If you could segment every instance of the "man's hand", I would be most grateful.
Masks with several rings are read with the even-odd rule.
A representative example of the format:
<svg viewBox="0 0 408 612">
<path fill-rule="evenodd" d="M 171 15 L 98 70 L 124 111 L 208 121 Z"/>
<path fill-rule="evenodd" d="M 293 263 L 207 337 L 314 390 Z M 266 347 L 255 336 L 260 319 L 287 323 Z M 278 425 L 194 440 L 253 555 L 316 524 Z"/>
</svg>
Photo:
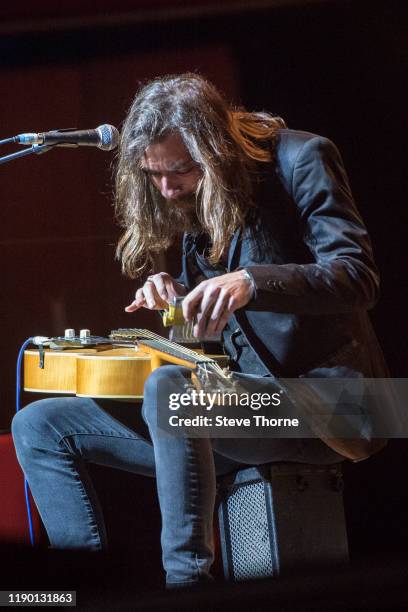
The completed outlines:
<svg viewBox="0 0 408 612">
<path fill-rule="evenodd" d="M 243 270 L 228 273 L 203 281 L 188 294 L 182 302 L 183 315 L 187 322 L 196 318 L 197 322 L 193 331 L 195 337 L 210 337 L 219 334 L 227 323 L 228 319 L 234 311 L 246 305 L 252 297 L 253 289 L 251 282 Z"/>
<path fill-rule="evenodd" d="M 136 291 L 135 298 L 131 304 L 125 308 L 125 311 L 130 313 L 135 311 L 142 307 L 154 310 L 157 309 L 166 309 L 174 297 L 183 296 L 186 292 L 185 287 L 176 281 L 168 273 L 163 272 L 149 276 L 143 286 Z"/>
</svg>

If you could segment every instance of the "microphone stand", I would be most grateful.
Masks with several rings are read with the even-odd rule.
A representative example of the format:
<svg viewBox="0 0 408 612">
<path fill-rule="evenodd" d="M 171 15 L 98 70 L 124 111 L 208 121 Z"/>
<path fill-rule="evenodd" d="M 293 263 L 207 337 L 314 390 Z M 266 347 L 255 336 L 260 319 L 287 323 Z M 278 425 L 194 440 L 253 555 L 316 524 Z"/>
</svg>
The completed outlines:
<svg viewBox="0 0 408 612">
<path fill-rule="evenodd" d="M 42 145 L 36 144 L 27 149 L 24 149 L 8 155 L 0 157 L 0 164 L 3 164 L 18 158 L 21 157 L 26 156 L 33 153 L 37 154 L 41 154 L 46 152 L 52 149 L 54 145 Z M 12 141 L 12 139 L 7 139 L 4 141 L 0 141 L 0 145 L 8 141 Z"/>
</svg>

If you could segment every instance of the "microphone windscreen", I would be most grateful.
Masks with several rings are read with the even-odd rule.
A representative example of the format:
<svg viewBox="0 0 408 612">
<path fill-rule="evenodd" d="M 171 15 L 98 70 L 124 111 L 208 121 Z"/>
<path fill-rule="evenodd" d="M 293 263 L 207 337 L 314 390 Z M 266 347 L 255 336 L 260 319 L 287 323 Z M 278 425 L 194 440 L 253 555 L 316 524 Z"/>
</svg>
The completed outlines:
<svg viewBox="0 0 408 612">
<path fill-rule="evenodd" d="M 119 131 L 113 126 L 108 124 L 104 124 L 96 128 L 96 130 L 100 136 L 100 143 L 98 144 L 98 148 L 109 151 L 114 149 L 118 146 L 119 140 Z"/>
</svg>

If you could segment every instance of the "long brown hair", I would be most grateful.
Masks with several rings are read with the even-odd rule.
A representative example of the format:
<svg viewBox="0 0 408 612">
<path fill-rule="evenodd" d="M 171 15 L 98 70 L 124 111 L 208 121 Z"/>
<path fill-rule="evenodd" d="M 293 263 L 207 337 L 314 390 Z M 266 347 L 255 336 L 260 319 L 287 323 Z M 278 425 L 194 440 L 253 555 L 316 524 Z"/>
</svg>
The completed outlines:
<svg viewBox="0 0 408 612">
<path fill-rule="evenodd" d="M 202 230 L 209 235 L 211 242 L 210 261 L 217 264 L 237 227 L 244 226 L 247 213 L 252 204 L 251 172 L 256 162 L 271 162 L 278 129 L 286 126 L 282 119 L 263 112 L 252 113 L 232 108 L 212 84 L 199 75 L 188 73 L 174 76 L 167 76 L 151 81 L 138 92 L 131 106 L 123 126 L 116 169 L 116 182 L 115 205 L 117 217 L 124 231 L 117 245 L 117 257 L 121 259 L 123 272 L 134 279 L 153 263 L 154 255 L 165 250 L 171 245 L 180 229 L 172 220 L 172 207 L 166 206 L 165 201 L 141 168 L 141 159 L 147 147 L 172 132 L 178 132 L 193 160 L 200 165 L 202 172 L 196 195 L 198 220 Z"/>
</svg>

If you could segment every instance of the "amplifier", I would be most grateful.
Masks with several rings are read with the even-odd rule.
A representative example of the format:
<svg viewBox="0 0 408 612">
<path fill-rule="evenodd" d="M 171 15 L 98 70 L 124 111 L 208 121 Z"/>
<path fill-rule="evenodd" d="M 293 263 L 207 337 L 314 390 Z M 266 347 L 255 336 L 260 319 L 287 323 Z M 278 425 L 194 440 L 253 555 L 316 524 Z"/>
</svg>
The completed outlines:
<svg viewBox="0 0 408 612">
<path fill-rule="evenodd" d="M 274 463 L 256 467 L 247 468 L 219 479 L 219 522 L 221 550 L 225 577 L 236 581 L 275 576 L 288 569 L 345 564 L 348 560 L 348 547 L 342 494 L 343 483 L 340 465 L 311 465 L 295 463 Z"/>
</svg>

